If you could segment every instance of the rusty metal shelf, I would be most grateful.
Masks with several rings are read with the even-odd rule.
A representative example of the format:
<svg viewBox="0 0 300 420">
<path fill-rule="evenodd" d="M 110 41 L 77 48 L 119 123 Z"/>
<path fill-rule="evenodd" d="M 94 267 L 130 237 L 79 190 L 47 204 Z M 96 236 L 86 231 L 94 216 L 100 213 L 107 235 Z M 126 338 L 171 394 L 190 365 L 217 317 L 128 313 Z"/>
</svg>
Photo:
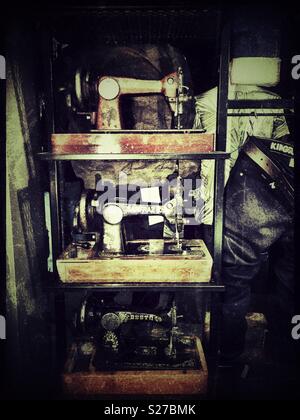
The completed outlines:
<svg viewBox="0 0 300 420">
<path fill-rule="evenodd" d="M 58 154 L 43 152 L 36 155 L 42 160 L 50 161 L 83 160 L 151 160 L 195 160 L 200 159 L 198 160 L 227 159 L 230 157 L 230 153 L 222 152 L 194 153 L 188 153 L 180 154 L 176 153 L 172 154 L 153 154 L 155 153 L 147 154 L 122 154 L 115 153 L 89 154 L 76 153 L 70 154 Z"/>
<path fill-rule="evenodd" d="M 153 283 L 141 284 L 137 285 L 136 283 L 113 283 L 106 284 L 88 283 L 78 283 L 68 284 L 60 282 L 55 283 L 50 285 L 46 288 L 51 291 L 64 291 L 68 290 L 69 291 L 84 290 L 113 291 L 123 289 L 134 291 L 148 290 L 154 291 L 158 292 L 167 291 L 173 292 L 177 290 L 183 291 L 196 290 L 207 292 L 225 292 L 225 286 L 217 284 L 213 282 L 207 283 L 200 283 L 186 284 L 178 283 L 170 284 L 162 283 L 161 285 L 157 283 Z"/>
</svg>

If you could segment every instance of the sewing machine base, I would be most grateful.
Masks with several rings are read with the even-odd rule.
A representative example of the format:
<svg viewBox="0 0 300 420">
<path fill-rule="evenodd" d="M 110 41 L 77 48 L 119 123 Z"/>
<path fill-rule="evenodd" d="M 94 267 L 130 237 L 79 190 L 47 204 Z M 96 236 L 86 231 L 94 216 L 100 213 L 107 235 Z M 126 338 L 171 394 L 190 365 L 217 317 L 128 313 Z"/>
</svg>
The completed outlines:
<svg viewBox="0 0 300 420">
<path fill-rule="evenodd" d="M 93 361 L 96 355 L 91 356 L 83 365 L 79 355 L 78 344 L 73 343 L 65 367 L 65 371 L 62 377 L 63 388 L 66 395 L 73 396 L 120 395 L 204 395 L 207 390 L 207 384 L 208 374 L 206 362 L 201 342 L 198 337 L 193 337 L 194 367 L 177 369 L 171 367 L 161 367 L 140 369 L 126 369 L 126 364 L 123 370 L 98 370 Z"/>
<path fill-rule="evenodd" d="M 209 282 L 211 278 L 212 259 L 206 246 L 202 240 L 183 240 L 182 245 L 182 250 L 176 250 L 176 243 L 173 241 L 165 241 L 165 244 L 158 244 L 157 241 L 133 241 L 127 245 L 137 254 L 127 255 L 122 255 L 102 254 L 95 250 L 81 250 L 74 258 L 74 250 L 72 246 L 68 248 L 57 261 L 57 269 L 61 281 L 65 283 L 108 283 L 112 284 L 117 283 L 195 283 Z M 157 253 L 158 248 L 162 247 L 162 253 Z"/>
</svg>

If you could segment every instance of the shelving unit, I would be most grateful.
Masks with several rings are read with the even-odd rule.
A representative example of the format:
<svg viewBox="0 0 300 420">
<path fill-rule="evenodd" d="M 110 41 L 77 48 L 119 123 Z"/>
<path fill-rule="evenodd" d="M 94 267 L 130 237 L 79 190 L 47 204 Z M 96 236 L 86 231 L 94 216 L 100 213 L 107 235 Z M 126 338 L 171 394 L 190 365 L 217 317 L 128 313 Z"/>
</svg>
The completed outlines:
<svg viewBox="0 0 300 420">
<path fill-rule="evenodd" d="M 48 285 L 50 290 L 54 292 L 57 327 L 57 339 L 59 359 L 62 363 L 65 358 L 65 333 L 64 329 L 65 309 L 65 294 L 80 290 L 115 291 L 121 288 L 136 291 L 146 290 L 157 291 L 182 291 L 197 290 L 203 293 L 211 293 L 211 317 L 209 355 L 210 390 L 213 392 L 215 384 L 215 376 L 217 365 L 217 356 L 219 344 L 219 334 L 221 310 L 220 292 L 224 292 L 222 281 L 223 200 L 225 177 L 225 161 L 231 156 L 226 151 L 227 123 L 228 116 L 235 116 L 228 110 L 237 109 L 276 109 L 291 108 L 293 105 L 291 101 L 284 100 L 252 101 L 233 101 L 228 99 L 228 91 L 231 27 L 226 22 L 223 27 L 220 46 L 220 57 L 218 95 L 217 128 L 214 151 L 208 151 L 206 147 L 201 149 L 201 141 L 193 143 L 190 149 L 186 146 L 184 150 L 171 153 L 169 148 L 160 148 L 159 152 L 148 152 L 143 153 L 135 152 L 128 153 L 127 150 L 105 153 L 100 148 L 92 153 L 81 153 L 80 150 L 73 151 L 67 148 L 62 153 L 52 152 L 46 152 L 39 154 L 39 158 L 49 162 L 51 206 L 53 260 L 57 260 L 65 248 L 65 243 L 62 226 L 62 209 L 61 205 L 64 182 L 63 161 L 88 160 L 205 160 L 210 159 L 215 160 L 215 170 L 213 232 L 214 244 L 212 257 L 213 263 L 211 281 L 207 282 L 178 283 L 172 284 L 164 282 L 143 284 L 121 283 L 116 282 L 112 284 L 82 283 L 60 283 L 56 267 Z M 203 134 L 186 129 L 182 135 L 194 134 L 195 139 Z M 95 140 L 99 132 L 81 135 L 84 141 L 91 135 Z M 71 138 L 72 134 L 61 135 L 53 134 L 56 139 Z M 165 138 L 174 134 L 174 130 L 159 133 Z M 106 132 L 104 136 L 115 135 L 115 132 Z M 144 136 L 150 133 L 139 133 Z"/>
<path fill-rule="evenodd" d="M 54 281 L 51 287 L 57 292 L 61 292 L 56 297 L 57 320 L 61 333 L 65 334 L 61 326 L 64 322 L 64 294 L 73 290 L 85 290 L 112 291 L 128 289 L 133 290 L 169 291 L 196 290 L 203 292 L 221 292 L 225 289 L 220 283 L 220 278 L 217 274 L 221 269 L 220 264 L 221 244 L 220 239 L 214 249 L 213 259 L 217 261 L 213 268 L 212 280 L 208 281 L 208 269 L 211 273 L 212 264 L 207 249 L 206 266 L 208 261 L 209 266 L 205 270 L 205 280 L 201 279 L 201 261 L 198 259 L 199 273 L 199 282 L 196 278 L 197 274 L 197 267 L 191 268 L 192 280 L 183 279 L 184 281 L 177 280 L 171 281 L 163 280 L 149 283 L 141 281 L 141 283 L 124 281 L 104 281 L 99 273 L 99 282 L 97 282 L 97 271 L 94 266 L 87 271 L 94 270 L 95 278 L 93 282 L 80 283 L 79 281 L 71 282 L 70 275 L 66 275 L 66 282 L 60 282 L 56 264 L 54 272 Z M 192 159 L 214 159 L 216 163 L 216 170 L 220 172 L 224 167 L 223 160 L 229 158 L 229 154 L 222 152 L 202 152 L 203 146 L 199 140 L 197 153 L 191 153 L 187 150 L 183 153 L 161 153 L 157 154 L 153 153 L 123 154 L 106 153 L 98 154 L 83 154 L 79 153 L 69 154 L 62 154 L 40 153 L 40 158 L 48 161 L 50 166 L 51 203 L 52 227 L 52 240 L 53 258 L 56 263 L 60 261 L 60 275 L 62 272 L 64 263 L 75 270 L 70 260 L 59 260 L 61 254 L 64 250 L 64 242 L 62 224 L 60 212 L 60 201 L 62 197 L 62 190 L 64 182 L 59 166 L 63 160 L 87 160 L 91 158 L 95 160 L 111 160 L 122 159 L 126 160 L 147 159 L 153 160 L 158 159 L 171 159 L 175 160 Z M 215 199 L 218 204 L 215 216 L 217 220 L 222 221 L 222 211 L 223 189 L 219 186 L 215 190 Z M 65 343 L 65 337 L 58 337 L 60 351 L 63 360 L 65 353 L 64 349 Z M 195 388 L 200 392 L 206 390 L 206 385 L 194 387 L 186 387 L 186 392 L 191 393 Z M 149 261 L 143 259 L 139 261 L 149 265 Z M 153 264 L 162 263 L 151 258 Z M 105 264 L 105 261 L 97 260 L 97 264 Z M 168 139 L 168 132 L 164 132 L 165 139 Z M 194 370 L 191 378 L 196 379 Z M 81 266 L 80 261 L 72 263 Z M 162 392 L 166 392 L 166 387 L 162 387 Z M 112 262 L 108 257 L 108 265 Z M 185 260 L 179 258 L 178 263 Z M 192 266 L 194 266 L 197 261 L 193 261 Z M 202 380 L 207 380 L 206 374 Z M 103 392 L 107 389 L 105 385 Z M 131 262 L 127 260 L 127 265 Z M 210 336 L 213 337 L 213 331 Z M 150 374 L 150 383 L 152 380 Z"/>
</svg>

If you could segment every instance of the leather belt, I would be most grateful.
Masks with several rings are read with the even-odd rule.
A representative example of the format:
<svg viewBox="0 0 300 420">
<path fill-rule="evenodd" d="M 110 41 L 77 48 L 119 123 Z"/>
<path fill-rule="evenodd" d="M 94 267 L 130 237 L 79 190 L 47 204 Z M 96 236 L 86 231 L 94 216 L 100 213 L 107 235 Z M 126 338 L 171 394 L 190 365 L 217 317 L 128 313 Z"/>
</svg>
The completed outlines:
<svg viewBox="0 0 300 420">
<path fill-rule="evenodd" d="M 294 188 L 281 169 L 252 141 L 248 141 L 243 148 L 244 153 L 250 157 L 263 171 L 269 178 L 268 182 L 269 186 L 272 190 L 280 189 L 288 200 L 290 205 L 293 205 L 294 199 Z"/>
</svg>

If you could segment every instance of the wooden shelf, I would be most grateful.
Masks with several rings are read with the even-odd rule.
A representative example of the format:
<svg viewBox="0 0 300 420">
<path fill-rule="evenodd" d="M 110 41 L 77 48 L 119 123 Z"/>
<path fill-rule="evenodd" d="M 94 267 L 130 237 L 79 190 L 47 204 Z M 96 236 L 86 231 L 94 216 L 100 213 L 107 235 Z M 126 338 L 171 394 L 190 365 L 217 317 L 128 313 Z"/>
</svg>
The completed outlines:
<svg viewBox="0 0 300 420">
<path fill-rule="evenodd" d="M 224 152 L 215 152 L 215 135 L 204 133 L 200 130 L 168 130 L 136 131 L 114 130 L 112 131 L 97 131 L 89 133 L 53 134 L 51 138 L 51 153 L 47 152 L 39 153 L 38 156 L 44 160 L 153 160 L 173 160 L 228 159 L 231 154 Z"/>
<path fill-rule="evenodd" d="M 169 153 L 173 154 L 206 153 L 214 151 L 215 142 L 213 134 L 207 134 L 197 130 L 143 131 L 131 131 L 114 130 L 110 131 L 98 131 L 91 133 L 52 134 L 51 140 L 52 152 L 55 154 L 75 153 L 98 154 L 106 153 L 113 154 L 158 154 Z"/>
<path fill-rule="evenodd" d="M 56 262 L 58 272 L 60 279 L 63 283 L 73 283 L 122 284 L 126 285 L 128 283 L 139 285 L 154 284 L 173 284 L 178 283 L 182 284 L 205 283 L 210 282 L 213 261 L 205 244 L 202 240 L 185 241 L 190 244 L 196 251 L 185 254 L 139 255 L 102 255 L 95 257 L 89 252 L 83 253 L 78 257 L 74 258 L 72 255 L 72 247 L 69 247 Z"/>
<path fill-rule="evenodd" d="M 208 371 L 204 353 L 200 339 L 195 336 L 195 342 L 196 350 L 199 363 L 199 368 L 175 370 L 129 370 L 108 372 L 96 371 L 92 367 L 87 371 L 75 371 L 77 355 L 77 345 L 73 344 L 68 357 L 65 367 L 65 371 L 62 377 L 63 389 L 65 394 L 74 397 L 78 397 L 104 395 L 205 395 L 207 391 Z"/>
</svg>

